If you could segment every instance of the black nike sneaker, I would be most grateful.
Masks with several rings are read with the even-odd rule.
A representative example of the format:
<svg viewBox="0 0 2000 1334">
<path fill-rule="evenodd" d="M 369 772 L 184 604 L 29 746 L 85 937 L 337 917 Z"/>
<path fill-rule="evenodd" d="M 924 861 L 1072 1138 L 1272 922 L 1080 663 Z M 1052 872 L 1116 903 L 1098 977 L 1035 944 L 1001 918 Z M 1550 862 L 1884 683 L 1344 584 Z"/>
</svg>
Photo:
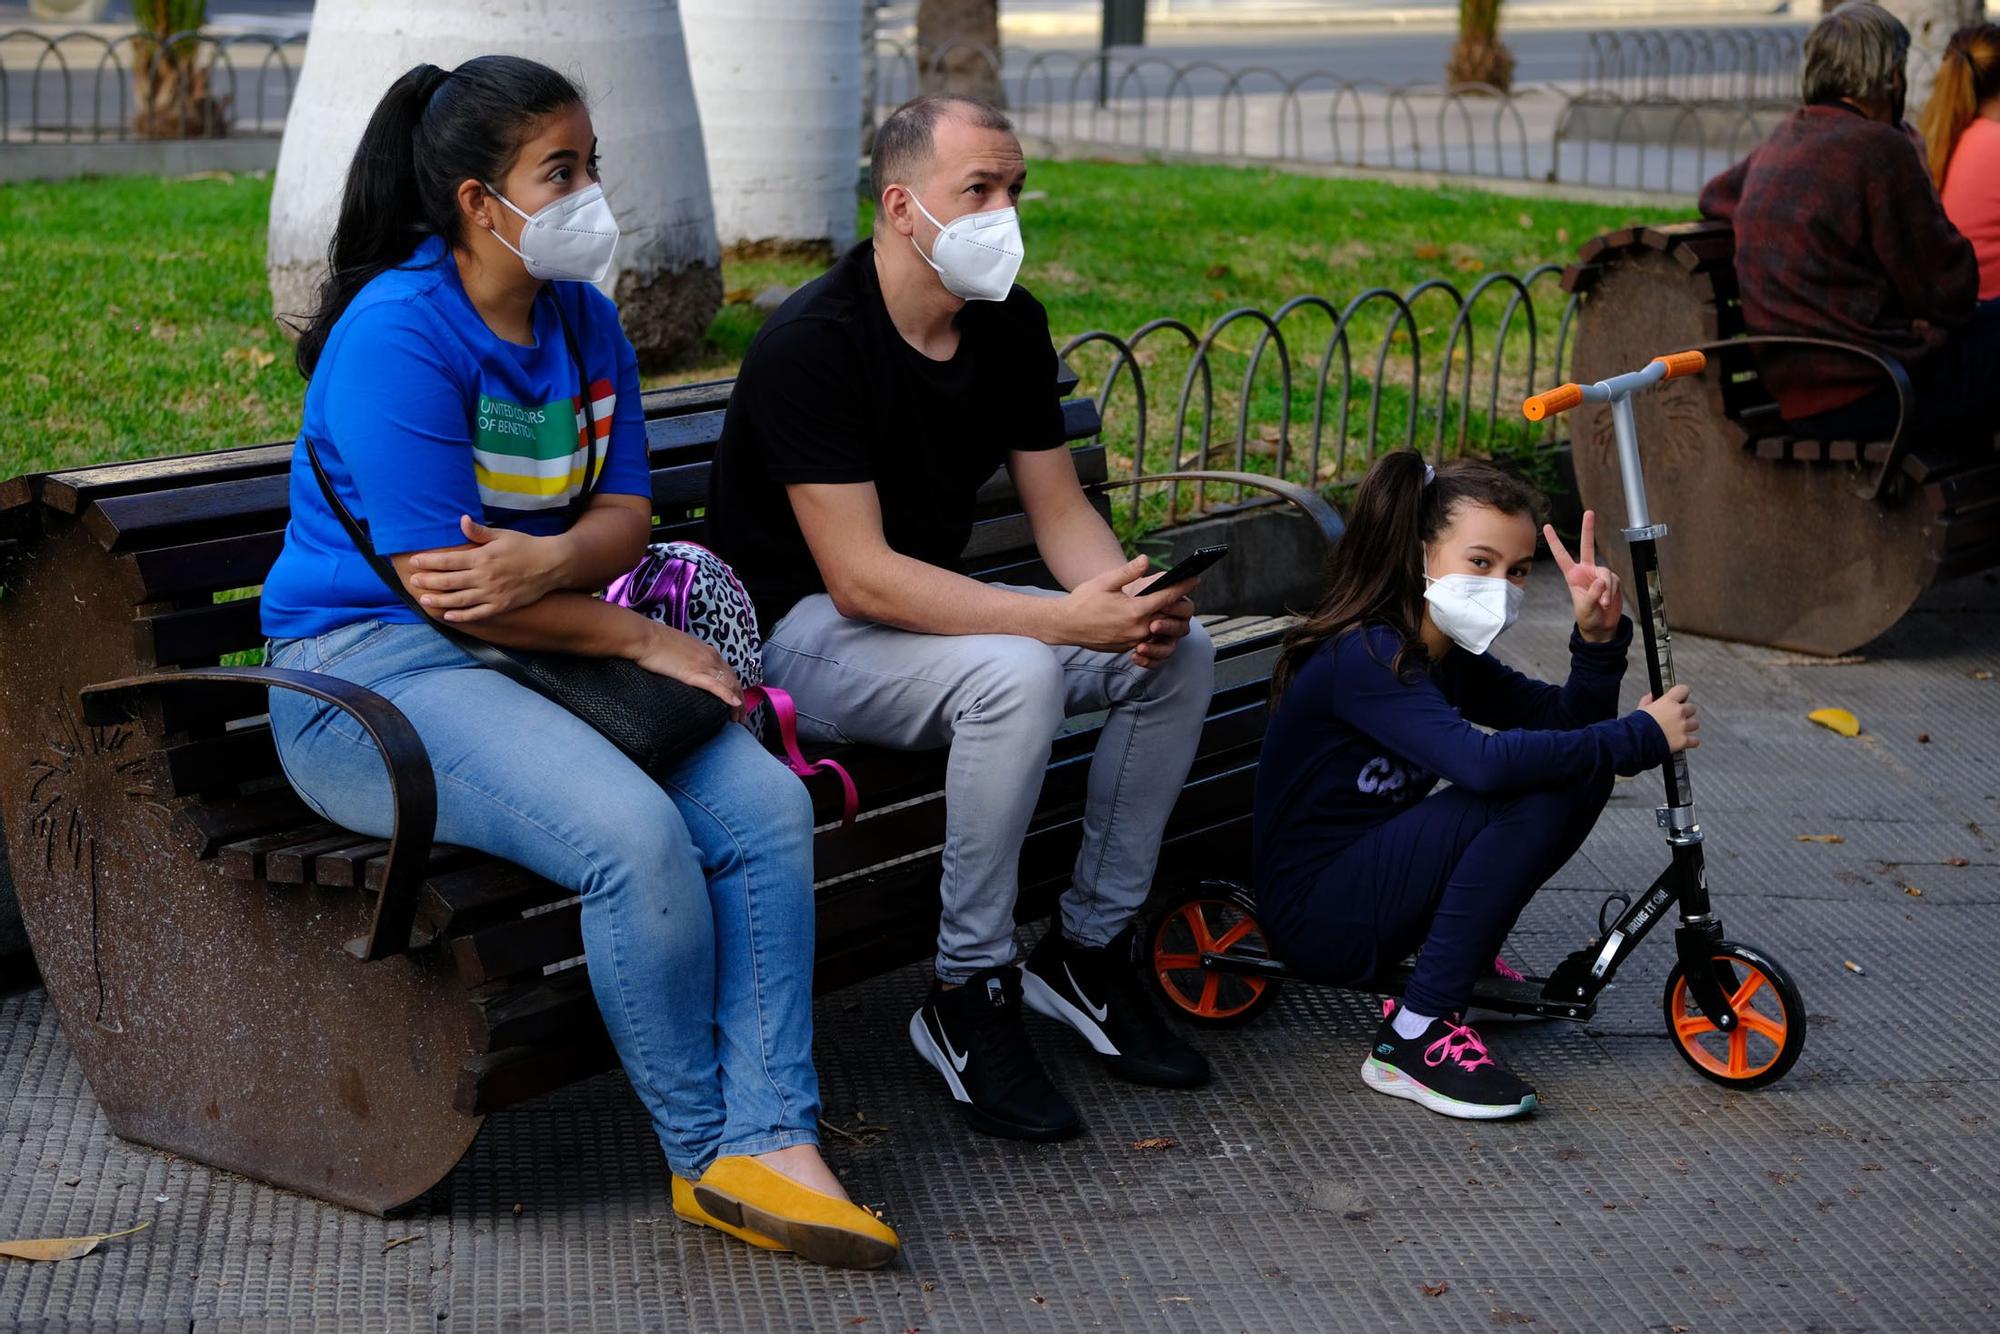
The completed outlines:
<svg viewBox="0 0 2000 1334">
<path fill-rule="evenodd" d="M 1103 947 L 1083 947 L 1065 939 L 1059 926 L 1052 925 L 1027 960 L 1023 973 L 1023 994 L 1027 1007 L 1078 1030 L 1114 1074 L 1133 1082 L 1157 1087 L 1188 1088 L 1206 1084 L 1211 1072 L 1206 1059 L 1169 1029 L 1146 991 L 1136 960 L 1136 929 L 1130 925 Z"/>
<path fill-rule="evenodd" d="M 1012 965 L 980 971 L 960 986 L 948 989 L 935 982 L 925 1003 L 912 1015 L 908 1028 L 914 1047 L 942 1076 L 969 1124 L 981 1133 L 1024 1140 L 1049 1141 L 1070 1137 L 1082 1127 L 1077 1113 L 1049 1079 L 1028 1040 L 1022 1021 L 1020 970 Z"/>
<path fill-rule="evenodd" d="M 1496 1063 L 1476 1031 L 1449 1017 L 1435 1018 L 1421 1035 L 1406 1040 L 1397 1035 L 1390 1017 L 1382 1019 L 1373 1048 L 1361 1071 L 1365 1084 L 1379 1092 L 1413 1101 L 1437 1113 L 1461 1119 L 1487 1120 L 1511 1118 L 1534 1111 L 1538 1105 L 1534 1089 Z"/>
</svg>

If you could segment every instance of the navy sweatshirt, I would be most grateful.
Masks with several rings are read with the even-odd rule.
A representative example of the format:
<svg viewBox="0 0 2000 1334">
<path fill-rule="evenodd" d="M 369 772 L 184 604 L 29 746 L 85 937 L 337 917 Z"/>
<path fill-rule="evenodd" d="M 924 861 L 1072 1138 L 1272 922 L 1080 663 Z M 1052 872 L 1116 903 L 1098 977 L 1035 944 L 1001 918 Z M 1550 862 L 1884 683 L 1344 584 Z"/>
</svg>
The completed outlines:
<svg viewBox="0 0 2000 1334">
<path fill-rule="evenodd" d="M 1625 617 L 1611 641 L 1595 645 L 1572 632 L 1570 676 L 1560 688 L 1528 677 L 1490 656 L 1454 649 L 1426 675 L 1403 681 L 1391 669 L 1401 642 L 1394 631 L 1380 624 L 1353 629 L 1319 646 L 1290 682 L 1274 712 L 1261 751 L 1253 816 L 1254 878 L 1259 892 L 1308 880 L 1356 839 L 1426 795 L 1441 778 L 1478 795 L 1497 795 L 1564 784 L 1606 765 L 1622 776 L 1640 773 L 1670 758 L 1665 734 L 1644 712 L 1617 717 L 1619 690 L 1632 637 L 1632 622 Z"/>
</svg>

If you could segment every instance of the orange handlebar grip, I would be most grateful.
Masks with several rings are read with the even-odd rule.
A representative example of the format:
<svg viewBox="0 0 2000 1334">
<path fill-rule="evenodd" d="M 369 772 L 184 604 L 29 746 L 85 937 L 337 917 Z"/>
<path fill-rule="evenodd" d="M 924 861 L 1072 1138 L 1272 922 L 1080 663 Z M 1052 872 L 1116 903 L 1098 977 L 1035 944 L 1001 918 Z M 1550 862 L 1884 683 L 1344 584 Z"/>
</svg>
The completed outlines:
<svg viewBox="0 0 2000 1334">
<path fill-rule="evenodd" d="M 1522 406 L 1523 415 L 1530 421 L 1540 421 L 1549 416 L 1560 414 L 1581 404 L 1584 400 L 1582 388 L 1574 383 L 1569 383 L 1526 399 Z"/>
<path fill-rule="evenodd" d="M 1706 357 L 1701 351 L 1686 351 L 1655 358 L 1655 361 L 1665 363 L 1668 368 L 1666 379 L 1670 380 L 1684 376 L 1700 374 L 1706 367 Z"/>
</svg>

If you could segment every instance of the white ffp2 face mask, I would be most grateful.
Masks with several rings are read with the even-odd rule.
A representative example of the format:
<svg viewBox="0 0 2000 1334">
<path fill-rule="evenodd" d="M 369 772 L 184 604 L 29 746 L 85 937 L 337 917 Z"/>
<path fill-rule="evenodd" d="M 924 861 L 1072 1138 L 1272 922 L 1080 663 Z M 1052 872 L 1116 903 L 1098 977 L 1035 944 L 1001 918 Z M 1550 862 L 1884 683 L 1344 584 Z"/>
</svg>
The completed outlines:
<svg viewBox="0 0 2000 1334">
<path fill-rule="evenodd" d="M 912 236 L 913 247 L 937 273 L 947 290 L 964 300 L 1004 301 L 1008 297 L 1025 256 L 1016 207 L 963 214 L 947 225 L 939 222 L 910 190 L 910 197 L 924 217 L 940 230 L 928 255 Z"/>
<path fill-rule="evenodd" d="M 509 243 L 495 229 L 495 238 L 521 258 L 529 274 L 539 279 L 599 282 L 609 272 L 621 232 L 599 184 L 593 184 L 584 189 L 565 195 L 530 216 L 489 186 L 489 193 L 524 220 L 519 247 Z"/>
<path fill-rule="evenodd" d="M 1429 606 L 1432 622 L 1457 645 L 1474 655 L 1484 653 L 1499 635 L 1516 621 L 1524 601 L 1524 590 L 1503 577 L 1456 572 L 1433 580 L 1427 573 L 1424 599 Z"/>
</svg>

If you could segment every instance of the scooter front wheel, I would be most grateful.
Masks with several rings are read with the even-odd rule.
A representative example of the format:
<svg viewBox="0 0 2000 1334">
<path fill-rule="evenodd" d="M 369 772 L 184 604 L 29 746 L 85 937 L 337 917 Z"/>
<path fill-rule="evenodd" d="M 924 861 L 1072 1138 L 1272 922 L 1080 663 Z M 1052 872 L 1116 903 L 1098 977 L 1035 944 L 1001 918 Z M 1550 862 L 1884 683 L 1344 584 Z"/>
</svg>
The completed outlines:
<svg viewBox="0 0 2000 1334">
<path fill-rule="evenodd" d="M 1276 1001 L 1282 986 L 1280 979 L 1203 967 L 1202 954 L 1269 958 L 1269 944 L 1255 915 L 1254 899 L 1244 887 L 1225 881 L 1205 881 L 1187 885 L 1169 897 L 1153 919 L 1147 935 L 1146 972 L 1173 1011 L 1196 1023 L 1216 1027 L 1240 1025 L 1253 1019 Z"/>
<path fill-rule="evenodd" d="M 1662 1001 L 1669 1034 L 1681 1056 L 1703 1077 L 1730 1087 L 1749 1089 L 1772 1084 L 1790 1070 L 1802 1051 L 1806 1036 L 1806 1017 L 1800 992 L 1788 973 L 1770 957 L 1752 947 L 1724 941 L 1711 956 L 1717 979 L 1739 1020 L 1734 1032 L 1721 1030 L 1704 1014 L 1694 999 L 1683 966 L 1677 962 L 1668 977 Z"/>
</svg>

